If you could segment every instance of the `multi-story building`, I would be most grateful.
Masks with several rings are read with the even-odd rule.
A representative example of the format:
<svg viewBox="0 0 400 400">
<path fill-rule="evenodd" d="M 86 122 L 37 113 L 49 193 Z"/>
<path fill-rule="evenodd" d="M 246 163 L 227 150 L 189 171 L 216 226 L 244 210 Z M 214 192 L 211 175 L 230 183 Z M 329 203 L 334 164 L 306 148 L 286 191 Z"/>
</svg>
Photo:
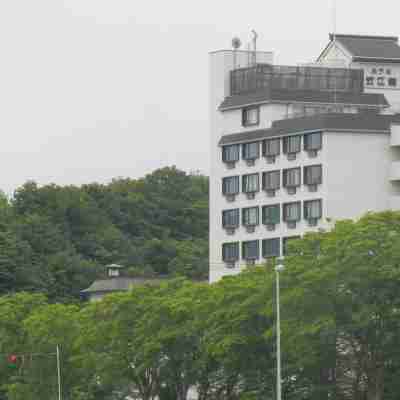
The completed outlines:
<svg viewBox="0 0 400 400">
<path fill-rule="evenodd" d="M 336 219 L 357 218 L 366 212 L 400 208 L 400 113 L 400 49 L 397 38 L 347 35 L 331 35 L 329 43 L 313 65 L 297 66 L 274 66 L 271 53 L 227 50 L 210 53 L 210 96 L 211 146 L 210 201 L 210 282 L 216 281 L 225 275 L 236 274 L 249 265 L 260 263 L 271 257 L 284 255 L 287 242 L 309 231 L 330 228 Z"/>
</svg>

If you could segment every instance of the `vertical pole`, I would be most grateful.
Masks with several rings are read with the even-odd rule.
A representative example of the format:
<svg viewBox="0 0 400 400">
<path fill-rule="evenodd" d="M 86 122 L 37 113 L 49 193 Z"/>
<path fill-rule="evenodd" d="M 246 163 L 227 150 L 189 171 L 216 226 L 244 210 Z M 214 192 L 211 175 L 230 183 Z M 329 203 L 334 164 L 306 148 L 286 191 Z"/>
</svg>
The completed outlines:
<svg viewBox="0 0 400 400">
<path fill-rule="evenodd" d="M 57 367 L 58 383 L 58 400 L 62 400 L 61 389 L 61 379 L 60 362 L 60 354 L 59 345 L 56 346 L 57 363 Z"/>
<path fill-rule="evenodd" d="M 277 388 L 277 400 L 281 400 L 281 351 L 280 334 L 281 336 L 280 327 L 280 287 L 279 276 L 279 272 L 277 269 L 276 274 L 276 294 L 277 320 L 276 322 L 277 326 L 277 380 L 276 384 Z"/>
</svg>

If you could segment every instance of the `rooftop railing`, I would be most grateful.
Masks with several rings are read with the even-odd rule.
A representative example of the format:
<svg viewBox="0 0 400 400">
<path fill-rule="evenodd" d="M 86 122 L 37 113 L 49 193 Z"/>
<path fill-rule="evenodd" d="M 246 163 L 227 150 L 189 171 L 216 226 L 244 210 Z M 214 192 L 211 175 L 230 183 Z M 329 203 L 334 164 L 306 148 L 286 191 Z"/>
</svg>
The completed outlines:
<svg viewBox="0 0 400 400">
<path fill-rule="evenodd" d="M 363 93 L 364 80 L 363 71 L 356 69 L 334 68 L 307 66 L 278 66 L 267 64 L 257 64 L 257 65 L 245 68 L 236 69 L 230 72 L 231 95 L 242 94 L 258 91 L 263 89 L 278 90 L 306 90 L 329 91 L 338 91 L 357 93 Z"/>
</svg>

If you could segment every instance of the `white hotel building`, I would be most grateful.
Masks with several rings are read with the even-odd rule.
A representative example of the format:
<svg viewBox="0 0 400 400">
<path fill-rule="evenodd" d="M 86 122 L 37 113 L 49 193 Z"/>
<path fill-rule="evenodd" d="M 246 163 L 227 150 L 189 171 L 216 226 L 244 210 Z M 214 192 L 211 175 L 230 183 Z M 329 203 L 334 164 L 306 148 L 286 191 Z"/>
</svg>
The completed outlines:
<svg viewBox="0 0 400 400">
<path fill-rule="evenodd" d="M 268 258 L 284 254 L 287 241 L 301 236 L 306 232 L 330 227 L 335 219 L 356 218 L 369 211 L 400 209 L 400 113 L 400 68 L 400 50 L 397 37 L 342 35 L 331 36 L 329 43 L 313 65 L 291 67 L 274 65 L 272 53 L 225 50 L 210 53 L 210 97 L 211 147 L 210 200 L 210 281 L 214 282 L 224 276 L 238 273 L 248 265 L 264 262 Z"/>
</svg>

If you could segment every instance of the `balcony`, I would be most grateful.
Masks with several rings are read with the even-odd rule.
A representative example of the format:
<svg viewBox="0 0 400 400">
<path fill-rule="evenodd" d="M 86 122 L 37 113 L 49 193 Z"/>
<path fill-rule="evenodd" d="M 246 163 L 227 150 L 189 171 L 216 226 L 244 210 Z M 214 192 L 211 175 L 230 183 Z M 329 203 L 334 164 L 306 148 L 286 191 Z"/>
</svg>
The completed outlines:
<svg viewBox="0 0 400 400">
<path fill-rule="evenodd" d="M 358 94 L 363 92 L 364 78 L 362 70 L 356 69 L 298 66 L 276 66 L 268 64 L 258 64 L 245 68 L 241 68 L 231 71 L 231 95 L 253 92 L 263 89 L 306 90 L 329 91 L 354 93 Z"/>
<path fill-rule="evenodd" d="M 400 146 L 400 125 L 391 125 L 390 146 Z"/>
<path fill-rule="evenodd" d="M 391 164 L 390 168 L 389 179 L 391 181 L 400 181 L 400 161 L 393 161 Z"/>
</svg>

